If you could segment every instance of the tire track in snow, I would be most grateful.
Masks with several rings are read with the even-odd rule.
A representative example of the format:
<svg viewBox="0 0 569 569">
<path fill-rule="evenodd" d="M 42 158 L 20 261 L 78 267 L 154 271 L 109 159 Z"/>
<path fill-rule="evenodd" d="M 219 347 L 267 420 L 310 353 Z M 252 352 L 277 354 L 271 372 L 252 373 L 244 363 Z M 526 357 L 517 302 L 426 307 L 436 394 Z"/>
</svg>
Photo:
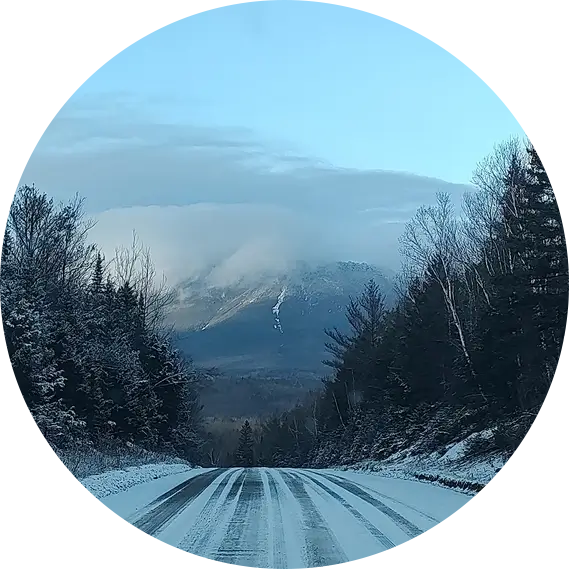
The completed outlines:
<svg viewBox="0 0 569 569">
<path fill-rule="evenodd" d="M 304 530 L 306 567 L 316 567 L 339 564 L 348 561 L 346 554 L 335 536 L 307 492 L 302 479 L 298 474 L 294 474 L 284 471 L 280 471 L 283 480 L 300 506 Z"/>
<path fill-rule="evenodd" d="M 269 566 L 273 569 L 285 569 L 287 565 L 285 540 L 283 519 L 282 512 L 282 505 L 276 482 L 272 473 L 263 470 L 264 478 L 268 487 L 268 498 L 269 515 L 268 517 L 271 530 L 272 546 L 269 562 Z"/>
<path fill-rule="evenodd" d="M 266 523 L 267 519 L 266 504 L 263 481 L 259 469 L 245 469 L 245 476 L 237 500 L 237 505 L 226 527 L 225 535 L 215 554 L 215 559 L 222 562 L 255 567 L 268 567 L 268 539 Z M 261 531 L 263 520 L 265 531 Z"/>
<path fill-rule="evenodd" d="M 196 476 L 192 476 L 186 480 L 175 486 L 163 494 L 161 494 L 151 502 L 139 510 L 130 515 L 127 519 L 128 523 L 132 524 L 136 520 L 162 502 L 187 487 L 191 480 L 208 473 L 204 472 Z M 207 472 L 220 472 L 228 469 L 224 468 L 217 468 L 213 470 Z"/>
<path fill-rule="evenodd" d="M 370 521 L 366 518 L 355 508 L 350 504 L 341 496 L 328 486 L 303 472 L 300 474 L 337 501 L 339 503 L 357 520 L 387 549 L 395 547 L 395 544 Z"/>
<path fill-rule="evenodd" d="M 198 496 L 217 478 L 226 470 L 224 469 L 218 469 L 206 472 L 191 478 L 186 482 L 163 495 L 171 494 L 164 499 L 154 508 L 144 514 L 132 523 L 134 526 L 150 535 L 154 535 L 164 528 L 178 514 L 192 502 Z"/>
<path fill-rule="evenodd" d="M 415 537 L 424 532 L 421 529 L 377 498 L 373 496 L 361 487 L 343 478 L 334 479 L 330 475 L 322 473 L 314 473 L 340 487 L 370 504 L 387 516 L 411 538 Z"/>
<path fill-rule="evenodd" d="M 390 496 L 386 494 L 382 493 L 377 490 L 364 485 L 354 481 L 350 480 L 350 482 L 361 488 L 361 489 L 365 491 L 370 492 L 380 497 L 403 506 L 438 524 L 443 521 L 407 503 Z M 342 481 L 347 479 L 340 476 L 328 473 L 324 474 L 322 472 L 321 476 L 327 477 L 331 480 L 333 478 Z"/>
<path fill-rule="evenodd" d="M 203 551 L 207 551 L 207 545 L 211 540 L 216 528 L 223 517 L 223 510 L 227 510 L 227 504 L 234 500 L 240 488 L 245 475 L 244 471 L 238 469 L 234 471 L 229 471 L 225 477 L 221 480 L 201 511 L 195 523 L 189 532 L 177 546 L 179 548 L 185 551 L 199 555 L 203 555 Z"/>
</svg>

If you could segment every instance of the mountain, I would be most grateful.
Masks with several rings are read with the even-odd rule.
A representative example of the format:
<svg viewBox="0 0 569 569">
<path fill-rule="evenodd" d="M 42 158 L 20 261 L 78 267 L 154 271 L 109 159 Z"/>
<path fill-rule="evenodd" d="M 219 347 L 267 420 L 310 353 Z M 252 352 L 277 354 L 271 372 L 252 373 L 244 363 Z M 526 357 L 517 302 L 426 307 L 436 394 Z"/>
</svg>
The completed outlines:
<svg viewBox="0 0 569 569">
<path fill-rule="evenodd" d="M 205 416 L 228 417 L 261 417 L 290 408 L 304 399 L 309 391 L 319 389 L 328 369 L 321 361 L 327 357 L 325 346 L 327 338 L 323 330 L 335 327 L 346 329 L 345 310 L 350 298 L 359 295 L 368 281 L 373 278 L 386 294 L 388 303 L 393 298 L 393 286 L 385 271 L 366 263 L 340 262 L 316 266 L 301 262 L 281 273 L 250 276 L 228 286 L 221 283 L 215 268 L 183 284 L 180 291 L 178 306 L 172 315 L 179 348 L 199 366 L 218 369 L 221 373 L 210 380 L 201 393 Z"/>
<path fill-rule="evenodd" d="M 179 304 L 173 316 L 178 333 L 180 348 L 194 359 L 198 365 L 218 368 L 222 371 L 241 374 L 265 372 L 285 372 L 307 376 L 322 374 L 326 369 L 321 362 L 326 356 L 324 345 L 326 339 L 324 328 L 345 327 L 345 309 L 350 297 L 358 296 L 367 282 L 373 278 L 390 299 L 393 285 L 383 270 L 365 263 L 339 262 L 316 266 L 300 262 L 287 272 L 276 275 L 265 275 L 240 281 L 229 286 L 213 285 L 207 274 L 186 283 L 181 287 Z"/>
</svg>

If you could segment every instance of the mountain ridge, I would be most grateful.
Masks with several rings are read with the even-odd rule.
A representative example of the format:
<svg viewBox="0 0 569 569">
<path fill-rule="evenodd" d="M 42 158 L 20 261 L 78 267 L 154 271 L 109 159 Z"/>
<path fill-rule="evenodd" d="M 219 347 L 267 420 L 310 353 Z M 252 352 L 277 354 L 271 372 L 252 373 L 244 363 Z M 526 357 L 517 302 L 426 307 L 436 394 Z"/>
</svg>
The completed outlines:
<svg viewBox="0 0 569 569">
<path fill-rule="evenodd" d="M 202 396 L 205 412 L 210 415 L 233 413 L 237 416 L 247 416 L 260 407 L 280 412 L 297 404 L 309 390 L 318 390 L 329 369 L 322 362 L 327 358 L 325 329 L 346 327 L 345 308 L 350 299 L 360 294 L 365 284 L 372 278 L 379 284 L 388 300 L 393 297 L 393 285 L 382 269 L 366 263 L 338 262 L 315 266 L 300 262 L 288 274 L 255 276 L 227 287 L 210 285 L 205 276 L 187 282 L 182 293 L 178 327 L 178 347 L 200 367 L 217 369 L 220 373 L 203 389 Z"/>
<path fill-rule="evenodd" d="M 305 262 L 298 262 L 290 271 L 277 273 L 268 273 L 242 278 L 236 282 L 225 286 L 212 283 L 210 278 L 215 268 L 198 276 L 184 282 L 178 289 L 178 302 L 171 318 L 171 322 L 178 331 L 198 331 L 212 327 L 232 318 L 248 306 L 274 300 L 271 310 L 274 317 L 274 328 L 283 332 L 280 317 L 281 306 L 290 298 L 301 299 L 310 305 L 325 297 L 358 295 L 366 281 L 373 279 L 385 288 L 388 296 L 392 293 L 392 286 L 385 270 L 370 264 L 351 261 L 339 261 L 315 266 Z"/>
</svg>

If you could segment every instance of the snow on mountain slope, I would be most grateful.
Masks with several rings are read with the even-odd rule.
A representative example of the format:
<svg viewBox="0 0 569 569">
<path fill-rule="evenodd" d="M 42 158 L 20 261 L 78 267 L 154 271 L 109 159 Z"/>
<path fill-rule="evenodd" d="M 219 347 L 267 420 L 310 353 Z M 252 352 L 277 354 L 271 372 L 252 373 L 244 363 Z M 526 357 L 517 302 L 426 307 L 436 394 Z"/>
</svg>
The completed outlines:
<svg viewBox="0 0 569 569">
<path fill-rule="evenodd" d="M 288 288 L 284 285 L 278 297 L 277 302 L 273 308 L 272 311 L 274 315 L 275 321 L 274 328 L 279 330 L 282 334 L 283 332 L 282 328 L 279 317 L 280 311 L 280 307 L 284 300 Z"/>
<path fill-rule="evenodd" d="M 178 329 L 202 330 L 214 326 L 232 318 L 239 312 L 253 304 L 274 300 L 272 310 L 275 318 L 274 329 L 281 331 L 280 310 L 286 298 L 303 301 L 311 306 L 327 298 L 355 296 L 360 293 L 366 282 L 373 278 L 381 285 L 386 294 L 390 295 L 392 287 L 383 270 L 365 263 L 339 262 L 314 267 L 300 261 L 295 267 L 286 273 L 274 274 L 262 274 L 237 281 L 231 285 L 221 286 L 212 283 L 210 276 L 211 272 L 186 282 L 179 288 L 179 302 L 171 316 L 172 322 Z"/>
<path fill-rule="evenodd" d="M 390 298 L 394 295 L 391 283 L 381 269 L 362 263 L 339 262 L 316 266 L 300 263 L 288 273 L 264 275 L 224 287 L 212 286 L 208 282 L 207 275 L 186 284 L 180 292 L 180 302 L 173 315 L 178 334 L 178 347 L 198 365 L 216 368 L 231 378 L 262 378 L 264 381 L 252 381 L 249 391 L 243 393 L 243 414 L 251 401 L 256 401 L 255 408 L 279 406 L 285 402 L 285 390 L 290 396 L 289 404 L 294 405 L 299 397 L 298 387 L 291 387 L 292 379 L 305 389 L 313 389 L 327 369 L 321 362 L 327 358 L 325 329 L 346 327 L 345 310 L 350 298 L 359 295 L 368 281 L 373 278 Z M 210 403 L 206 393 L 202 394 L 207 409 L 215 415 L 225 392 L 229 393 L 227 384 L 212 385 Z M 239 413 L 238 403 L 232 395 L 230 403 L 234 413 Z M 278 390 L 267 378 L 280 382 Z"/>
</svg>

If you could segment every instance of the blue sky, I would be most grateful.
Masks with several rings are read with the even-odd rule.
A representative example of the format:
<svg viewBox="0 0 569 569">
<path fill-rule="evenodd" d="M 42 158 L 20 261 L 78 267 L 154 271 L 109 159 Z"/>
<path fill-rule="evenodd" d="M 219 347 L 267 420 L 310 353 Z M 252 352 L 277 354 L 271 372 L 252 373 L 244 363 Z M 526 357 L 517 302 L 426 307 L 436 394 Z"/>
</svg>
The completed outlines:
<svg viewBox="0 0 569 569">
<path fill-rule="evenodd" d="M 246 127 L 263 140 L 285 144 L 299 152 L 344 167 L 409 171 L 454 182 L 468 183 L 474 163 L 491 150 L 493 144 L 512 135 L 565 134 L 567 45 L 564 39 L 567 28 L 566 3 L 550 1 L 541 6 L 525 0 L 458 2 L 444 0 L 389 3 L 373 0 L 333 1 L 219 0 L 215 10 L 188 10 L 185 15 L 119 46 L 103 65 L 93 66 L 75 80 L 64 96 L 70 104 L 86 95 L 122 93 L 133 98 L 141 108 L 162 120 L 220 127 Z M 542 76 L 526 77 L 529 71 Z"/>
<path fill-rule="evenodd" d="M 393 250 L 402 225 L 418 205 L 431 202 L 437 190 L 462 195 L 476 165 L 499 141 L 524 132 L 503 104 L 479 78 L 446 51 L 408 29 L 369 14 L 337 6 L 308 2 L 274 1 L 236 5 L 196 15 L 159 30 L 126 49 L 95 73 L 71 98 L 46 131 L 22 177 L 22 183 L 33 182 L 60 198 L 78 191 L 86 196 L 88 206 L 101 220 L 98 237 L 116 241 L 125 238 L 111 228 L 145 225 L 150 208 L 161 208 L 160 217 L 173 208 L 186 208 L 187 218 L 175 210 L 182 226 L 195 225 L 195 207 L 205 203 L 220 211 L 239 204 L 235 224 L 249 227 L 268 208 L 290 218 L 284 225 L 328 226 L 330 221 L 344 224 L 343 237 L 354 235 L 353 247 L 341 248 L 337 239 L 319 248 L 331 257 L 340 255 L 398 266 Z M 208 262 L 218 263 L 238 245 L 221 248 Z M 145 237 L 154 247 L 161 238 L 158 229 Z M 167 262 L 168 267 L 192 261 L 174 256 Z M 159 250 L 168 249 L 163 237 Z"/>
</svg>

